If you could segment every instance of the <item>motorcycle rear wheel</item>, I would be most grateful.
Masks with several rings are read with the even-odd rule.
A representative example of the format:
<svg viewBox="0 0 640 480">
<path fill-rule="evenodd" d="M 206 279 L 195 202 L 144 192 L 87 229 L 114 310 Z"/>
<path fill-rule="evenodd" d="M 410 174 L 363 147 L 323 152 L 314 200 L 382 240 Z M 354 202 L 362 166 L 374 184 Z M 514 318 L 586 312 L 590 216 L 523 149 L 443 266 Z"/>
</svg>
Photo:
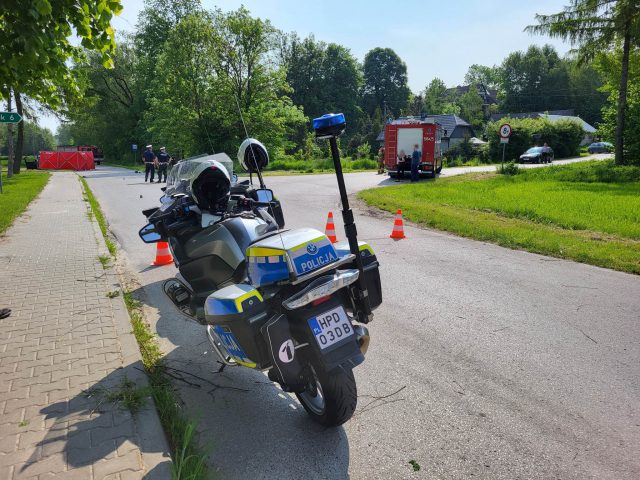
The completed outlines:
<svg viewBox="0 0 640 480">
<path fill-rule="evenodd" d="M 356 382 L 352 370 L 347 368 L 337 368 L 329 374 L 318 367 L 309 367 L 309 384 L 305 391 L 296 394 L 303 407 L 314 421 L 325 426 L 338 426 L 349 420 L 355 411 L 357 404 L 357 391 Z"/>
</svg>

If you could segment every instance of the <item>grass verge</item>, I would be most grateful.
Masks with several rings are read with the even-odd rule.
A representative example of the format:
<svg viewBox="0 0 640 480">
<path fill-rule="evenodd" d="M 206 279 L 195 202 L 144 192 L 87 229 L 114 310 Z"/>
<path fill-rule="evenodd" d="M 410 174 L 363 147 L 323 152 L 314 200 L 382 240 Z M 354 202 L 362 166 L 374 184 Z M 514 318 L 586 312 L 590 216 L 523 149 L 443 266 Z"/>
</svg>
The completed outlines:
<svg viewBox="0 0 640 480">
<path fill-rule="evenodd" d="M 83 186 L 85 199 L 90 205 L 91 209 L 102 233 L 108 250 L 113 257 L 116 258 L 117 249 L 115 243 L 110 238 L 108 234 L 107 225 L 105 218 L 98 202 L 88 185 L 86 181 L 83 177 L 79 176 L 79 178 Z"/>
<path fill-rule="evenodd" d="M 581 262 L 632 273 L 640 274 L 640 167 L 616 167 L 609 161 L 596 161 L 533 169 L 521 170 L 514 176 L 490 174 L 472 174 L 416 184 L 365 190 L 358 195 L 370 205 L 392 212 L 401 207 L 406 219 L 423 225 L 452 232 L 462 236 L 495 243 L 503 246 Z"/>
<path fill-rule="evenodd" d="M 129 314 L 133 333 L 138 344 L 150 385 L 150 392 L 153 398 L 164 430 L 168 438 L 172 455 L 172 480 L 197 480 L 211 478 L 205 462 L 206 455 L 195 442 L 195 422 L 187 417 L 181 407 L 181 401 L 173 389 L 162 358 L 162 354 L 157 339 L 144 319 L 140 302 L 131 293 L 124 291 L 123 298 Z M 114 257 L 116 252 L 115 244 L 108 239 L 105 219 L 98 203 L 84 178 L 79 177 L 83 185 L 86 198 L 105 238 L 109 250 Z M 123 402 L 125 406 L 137 406 L 140 393 L 124 384 L 112 400 Z"/>
<path fill-rule="evenodd" d="M 156 338 L 143 318 L 140 301 L 136 300 L 131 292 L 124 292 L 124 298 L 125 304 L 129 313 L 134 333 L 142 355 L 143 362 L 149 378 L 151 387 L 151 392 L 157 408 L 161 422 L 169 440 L 172 453 L 172 476 L 174 480 L 183 479 L 196 480 L 210 477 L 205 462 L 206 455 L 195 442 L 195 422 L 189 419 L 182 410 L 180 400 L 174 392 L 169 377 L 166 372 L 159 346 Z"/>
<path fill-rule="evenodd" d="M 3 234 L 11 225 L 16 218 L 23 213 L 29 204 L 42 190 L 47 183 L 51 175 L 49 172 L 45 172 L 30 170 L 17 174 L 10 178 L 6 178 L 6 171 L 2 171 L 2 176 L 3 192 L 0 196 L 0 234 Z"/>
</svg>

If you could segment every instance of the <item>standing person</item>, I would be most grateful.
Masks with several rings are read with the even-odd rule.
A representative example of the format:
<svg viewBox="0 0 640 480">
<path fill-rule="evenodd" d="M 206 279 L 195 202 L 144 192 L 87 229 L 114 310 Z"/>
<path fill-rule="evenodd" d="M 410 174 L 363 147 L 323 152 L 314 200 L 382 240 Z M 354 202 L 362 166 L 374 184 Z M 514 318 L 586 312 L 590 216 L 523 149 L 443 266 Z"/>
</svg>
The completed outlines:
<svg viewBox="0 0 640 480">
<path fill-rule="evenodd" d="M 167 176 L 167 171 L 171 156 L 166 152 L 166 148 L 164 146 L 160 148 L 160 151 L 157 156 L 158 164 L 158 183 L 162 182 L 163 175 L 164 173 L 164 181 L 166 184 Z"/>
<path fill-rule="evenodd" d="M 399 181 L 404 178 L 405 168 L 406 163 L 405 160 L 405 154 L 404 150 L 401 150 L 397 156 L 397 163 L 396 167 L 397 171 L 396 177 L 397 175 L 396 181 L 400 182 Z"/>
<path fill-rule="evenodd" d="M 414 145 L 414 150 L 411 159 L 411 182 L 415 182 L 419 180 L 419 168 L 421 157 L 421 152 L 418 145 Z"/>
<path fill-rule="evenodd" d="M 378 152 L 378 174 L 384 174 L 385 167 L 384 160 L 384 147 L 381 147 Z"/>
<path fill-rule="evenodd" d="M 152 145 L 147 145 L 142 157 L 145 165 L 145 183 L 150 175 L 150 180 L 151 184 L 154 180 L 155 172 L 155 166 L 156 156 L 152 149 Z"/>
</svg>

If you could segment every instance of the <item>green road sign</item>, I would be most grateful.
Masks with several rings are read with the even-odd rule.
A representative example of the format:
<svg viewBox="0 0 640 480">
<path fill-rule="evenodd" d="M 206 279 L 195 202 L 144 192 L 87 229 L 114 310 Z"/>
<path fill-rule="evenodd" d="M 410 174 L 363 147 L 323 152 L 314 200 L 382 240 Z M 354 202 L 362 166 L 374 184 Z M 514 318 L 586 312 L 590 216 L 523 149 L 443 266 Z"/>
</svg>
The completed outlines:
<svg viewBox="0 0 640 480">
<path fill-rule="evenodd" d="M 17 113 L 13 112 L 0 112 L 0 123 L 18 123 L 22 121 L 22 117 Z"/>
</svg>

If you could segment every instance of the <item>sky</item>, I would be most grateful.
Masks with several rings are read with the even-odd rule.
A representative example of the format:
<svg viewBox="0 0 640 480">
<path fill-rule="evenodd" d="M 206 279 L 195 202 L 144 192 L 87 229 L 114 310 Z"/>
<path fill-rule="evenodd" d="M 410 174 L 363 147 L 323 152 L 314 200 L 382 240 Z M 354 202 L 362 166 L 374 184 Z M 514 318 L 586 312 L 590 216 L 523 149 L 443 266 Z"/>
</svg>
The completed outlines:
<svg viewBox="0 0 640 480">
<path fill-rule="evenodd" d="M 522 32 L 526 26 L 535 22 L 535 13 L 557 13 L 567 4 L 569 0 L 459 0 L 450 2 L 429 0 L 324 0 L 313 2 L 306 0 L 201 0 L 205 8 L 220 7 L 223 11 L 234 10 L 243 5 L 256 17 L 270 20 L 273 26 L 284 32 L 296 31 L 301 38 L 313 34 L 317 40 L 337 43 L 349 48 L 354 56 L 361 62 L 367 52 L 375 47 L 392 48 L 407 65 L 409 86 L 413 92 L 420 92 L 435 77 L 442 79 L 448 87 L 462 84 L 467 69 L 471 64 L 498 65 L 511 52 L 525 49 L 530 45 L 552 44 L 562 56 L 571 46 L 558 40 Z M 123 12 L 111 22 L 117 31 L 134 31 L 138 15 L 144 5 L 144 0 L 122 0 Z M 54 117 L 41 119 L 41 124 L 55 131 L 58 123 Z"/>
</svg>

